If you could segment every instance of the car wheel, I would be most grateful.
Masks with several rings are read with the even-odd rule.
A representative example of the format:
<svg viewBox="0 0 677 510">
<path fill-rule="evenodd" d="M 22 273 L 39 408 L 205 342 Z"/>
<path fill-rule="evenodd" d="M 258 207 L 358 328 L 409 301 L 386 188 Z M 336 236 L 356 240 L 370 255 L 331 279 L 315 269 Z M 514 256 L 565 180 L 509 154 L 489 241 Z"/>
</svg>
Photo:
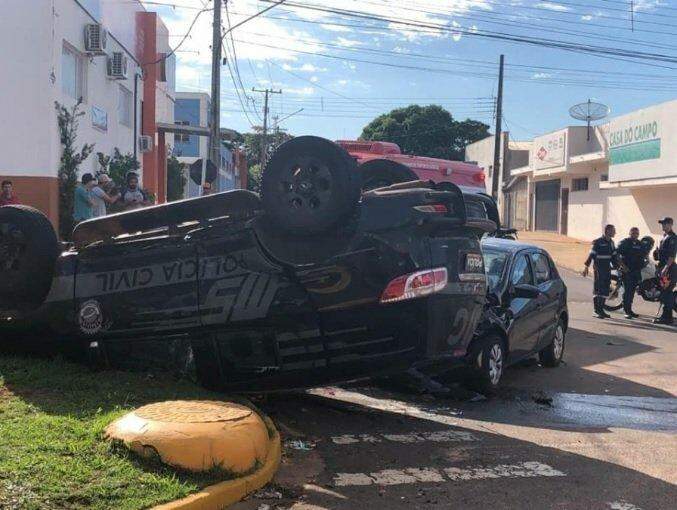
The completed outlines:
<svg viewBox="0 0 677 510">
<path fill-rule="evenodd" d="M 59 243 L 55 232 L 50 222 L 44 214 L 31 207 L 20 205 L 0 206 L 0 307 L 14 309 L 35 308 L 43 302 L 51 287 L 55 263 L 59 252 Z"/>
<path fill-rule="evenodd" d="M 413 181 L 418 179 L 417 175 L 405 165 L 388 160 L 377 159 L 366 162 L 359 166 L 359 172 L 361 176 L 361 188 L 363 192 L 392 185 L 398 183 Z"/>
<path fill-rule="evenodd" d="M 269 221 L 285 232 L 298 235 L 316 234 L 328 230 L 353 213 L 360 196 L 360 180 L 355 161 L 343 148 L 328 140 L 312 136 L 301 136 L 293 139 L 281 145 L 271 157 L 262 174 L 261 191 L 262 204 Z"/>
<path fill-rule="evenodd" d="M 559 365 L 562 360 L 565 346 L 565 329 L 562 321 L 560 320 L 556 327 L 553 341 L 545 348 L 539 352 L 539 360 L 541 364 L 547 367 L 555 367 Z"/>
<path fill-rule="evenodd" d="M 490 335 L 481 342 L 474 358 L 476 372 L 476 376 L 472 382 L 471 388 L 486 394 L 491 394 L 495 392 L 499 385 L 503 377 L 506 365 L 507 355 L 503 339 L 497 335 Z"/>
<path fill-rule="evenodd" d="M 611 275 L 612 282 L 611 283 L 610 295 L 606 300 L 603 308 L 607 311 L 615 311 L 620 309 L 623 305 L 623 298 L 624 288 L 621 276 L 615 275 Z"/>
</svg>

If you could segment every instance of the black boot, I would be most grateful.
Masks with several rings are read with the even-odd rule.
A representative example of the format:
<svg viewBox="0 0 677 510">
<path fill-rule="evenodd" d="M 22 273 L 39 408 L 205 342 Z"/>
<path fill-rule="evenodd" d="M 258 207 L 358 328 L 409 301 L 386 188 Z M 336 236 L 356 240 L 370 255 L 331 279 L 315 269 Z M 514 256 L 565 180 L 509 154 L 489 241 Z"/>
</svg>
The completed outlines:
<svg viewBox="0 0 677 510">
<path fill-rule="evenodd" d="M 609 317 L 604 311 L 603 308 L 604 299 L 597 296 L 593 297 L 594 308 L 594 312 L 593 317 L 601 319 L 605 319 Z"/>
</svg>

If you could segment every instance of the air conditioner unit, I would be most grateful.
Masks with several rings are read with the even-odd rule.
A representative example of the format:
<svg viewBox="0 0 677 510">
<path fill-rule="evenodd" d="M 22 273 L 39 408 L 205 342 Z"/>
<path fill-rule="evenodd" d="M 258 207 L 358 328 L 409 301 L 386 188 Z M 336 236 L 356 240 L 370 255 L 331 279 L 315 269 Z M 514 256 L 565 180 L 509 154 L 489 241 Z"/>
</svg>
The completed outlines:
<svg viewBox="0 0 677 510">
<path fill-rule="evenodd" d="M 90 54 L 97 55 L 105 55 L 107 44 L 107 31 L 99 24 L 87 24 L 84 31 L 85 51 Z"/>
<path fill-rule="evenodd" d="M 109 79 L 115 79 L 117 80 L 126 79 L 128 75 L 128 60 L 126 55 L 122 52 L 114 52 L 108 57 L 107 66 L 107 71 Z"/>
<path fill-rule="evenodd" d="M 139 138 L 139 149 L 141 153 L 145 153 L 153 151 L 153 143 L 154 141 L 152 136 L 148 135 L 140 135 Z"/>
</svg>

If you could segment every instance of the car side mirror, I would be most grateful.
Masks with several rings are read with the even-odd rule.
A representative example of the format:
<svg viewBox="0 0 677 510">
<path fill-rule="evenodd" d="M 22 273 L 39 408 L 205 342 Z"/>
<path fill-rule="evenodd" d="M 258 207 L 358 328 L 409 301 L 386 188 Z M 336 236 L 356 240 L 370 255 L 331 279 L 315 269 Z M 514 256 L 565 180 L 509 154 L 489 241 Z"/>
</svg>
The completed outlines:
<svg viewBox="0 0 677 510">
<path fill-rule="evenodd" d="M 535 286 L 528 284 L 520 284 L 514 286 L 512 290 L 512 297 L 519 298 L 533 299 L 538 297 L 540 294 L 540 290 Z"/>
</svg>

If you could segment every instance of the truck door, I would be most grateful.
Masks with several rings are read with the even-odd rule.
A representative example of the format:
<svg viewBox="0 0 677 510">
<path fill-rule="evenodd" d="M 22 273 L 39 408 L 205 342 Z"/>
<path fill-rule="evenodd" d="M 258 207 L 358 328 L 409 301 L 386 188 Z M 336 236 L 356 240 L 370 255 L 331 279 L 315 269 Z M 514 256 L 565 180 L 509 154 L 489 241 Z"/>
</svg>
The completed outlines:
<svg viewBox="0 0 677 510">
<path fill-rule="evenodd" d="M 199 272 L 198 281 L 200 318 L 204 334 L 193 342 L 196 359 L 223 380 L 233 383 L 242 383 L 251 379 L 261 380 L 285 371 L 324 367 L 326 363 L 325 348 L 316 311 L 310 304 L 307 293 L 291 272 L 278 264 L 262 251 L 253 230 L 243 225 L 232 225 L 228 227 L 209 229 L 194 236 L 199 252 Z"/>
<path fill-rule="evenodd" d="M 197 301 L 197 278 L 198 272 L 197 257 L 194 245 L 182 236 L 164 236 L 159 238 L 134 240 L 128 242 L 90 247 L 80 253 L 75 282 L 75 311 L 81 332 L 86 338 L 100 334 L 107 337 L 135 336 L 142 334 L 147 337 L 171 331 L 191 329 L 199 324 Z"/>
</svg>

